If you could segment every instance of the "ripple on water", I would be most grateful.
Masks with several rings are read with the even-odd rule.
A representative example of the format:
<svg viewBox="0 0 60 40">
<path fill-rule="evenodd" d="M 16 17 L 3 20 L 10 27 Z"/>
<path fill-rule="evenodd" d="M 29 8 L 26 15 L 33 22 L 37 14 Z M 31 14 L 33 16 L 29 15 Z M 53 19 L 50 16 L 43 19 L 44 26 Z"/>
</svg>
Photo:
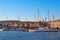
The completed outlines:
<svg viewBox="0 0 60 40">
<path fill-rule="evenodd" d="M 14 31 L 2 31 L 4 32 L 0 32 L 0 40 L 59 40 L 60 39 L 60 35 L 59 37 L 60 33 L 60 32 L 26 32 Z"/>
</svg>

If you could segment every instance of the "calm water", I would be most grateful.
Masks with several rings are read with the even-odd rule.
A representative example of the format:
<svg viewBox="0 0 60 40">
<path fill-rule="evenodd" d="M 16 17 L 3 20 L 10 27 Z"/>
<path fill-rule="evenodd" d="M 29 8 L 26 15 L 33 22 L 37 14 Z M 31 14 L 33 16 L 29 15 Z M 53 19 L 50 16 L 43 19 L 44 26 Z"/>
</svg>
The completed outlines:
<svg viewBox="0 0 60 40">
<path fill-rule="evenodd" d="M 25 32 L 13 31 L 3 31 L 1 32 L 0 33 L 0 40 L 60 40 L 60 32 Z"/>
</svg>

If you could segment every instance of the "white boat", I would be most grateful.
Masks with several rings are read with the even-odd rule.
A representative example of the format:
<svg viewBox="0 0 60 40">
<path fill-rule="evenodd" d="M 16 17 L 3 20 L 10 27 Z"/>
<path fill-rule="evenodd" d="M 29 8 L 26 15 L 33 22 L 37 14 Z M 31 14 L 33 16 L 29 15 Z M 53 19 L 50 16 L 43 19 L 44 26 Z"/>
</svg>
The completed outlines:
<svg viewBox="0 0 60 40">
<path fill-rule="evenodd" d="M 3 31 L 5 29 L 0 29 L 0 31 Z"/>
<path fill-rule="evenodd" d="M 34 29 L 30 29 L 27 31 L 31 32 L 35 32 L 35 30 Z"/>
<path fill-rule="evenodd" d="M 59 29 L 51 29 L 47 27 L 43 28 L 41 28 L 35 29 L 29 29 L 29 32 L 59 32 Z"/>
<path fill-rule="evenodd" d="M 44 32 L 43 28 L 39 29 L 30 29 L 27 31 L 32 32 Z"/>
</svg>

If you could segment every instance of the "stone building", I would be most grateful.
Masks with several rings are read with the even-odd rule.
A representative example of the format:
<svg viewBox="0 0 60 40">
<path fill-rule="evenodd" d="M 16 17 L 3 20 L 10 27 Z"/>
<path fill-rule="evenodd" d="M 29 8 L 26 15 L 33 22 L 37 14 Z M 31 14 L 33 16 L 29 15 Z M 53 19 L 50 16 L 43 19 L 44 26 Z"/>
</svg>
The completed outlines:
<svg viewBox="0 0 60 40">
<path fill-rule="evenodd" d="M 49 22 L 50 28 L 60 28 L 60 20 L 53 20 L 55 21 L 51 21 Z"/>
<path fill-rule="evenodd" d="M 27 21 L 13 21 L 15 20 L 11 21 L 12 20 L 8 21 L 0 21 L 0 26 L 2 26 L 6 27 L 7 25 L 7 27 L 16 28 L 32 28 L 30 29 L 34 28 L 32 29 L 36 28 L 43 27 L 41 28 L 46 27 L 46 23 L 44 22 L 39 21 L 35 22 Z"/>
</svg>

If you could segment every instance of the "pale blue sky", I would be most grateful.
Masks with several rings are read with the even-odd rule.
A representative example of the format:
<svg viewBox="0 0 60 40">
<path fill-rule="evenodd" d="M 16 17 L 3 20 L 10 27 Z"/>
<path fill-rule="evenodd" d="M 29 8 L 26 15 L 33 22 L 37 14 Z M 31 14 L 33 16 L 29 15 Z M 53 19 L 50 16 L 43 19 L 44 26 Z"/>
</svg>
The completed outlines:
<svg viewBox="0 0 60 40">
<path fill-rule="evenodd" d="M 55 15 L 55 19 L 60 19 L 60 0 L 0 0 L 0 20 L 4 20 L 2 19 L 6 20 L 6 15 L 8 18 L 7 19 L 11 20 L 15 20 L 18 19 L 18 15 L 20 18 L 20 20 L 34 20 L 34 14 L 37 21 L 38 20 L 37 18 L 38 12 L 38 8 L 40 12 L 40 17 L 43 18 L 47 17 L 48 15 L 48 9 L 51 11 L 49 13 L 51 18 L 53 14 Z"/>
</svg>

